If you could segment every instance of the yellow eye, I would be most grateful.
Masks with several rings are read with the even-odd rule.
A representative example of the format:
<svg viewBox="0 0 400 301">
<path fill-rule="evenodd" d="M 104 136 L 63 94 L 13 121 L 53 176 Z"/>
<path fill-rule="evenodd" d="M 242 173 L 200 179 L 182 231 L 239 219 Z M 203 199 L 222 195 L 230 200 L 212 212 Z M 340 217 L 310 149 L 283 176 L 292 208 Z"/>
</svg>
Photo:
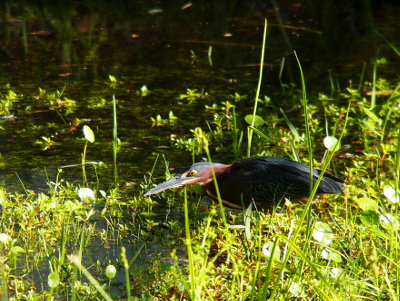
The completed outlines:
<svg viewBox="0 0 400 301">
<path fill-rule="evenodd" d="M 190 176 L 195 176 L 197 173 L 198 172 L 194 170 L 190 170 L 187 175 Z"/>
</svg>

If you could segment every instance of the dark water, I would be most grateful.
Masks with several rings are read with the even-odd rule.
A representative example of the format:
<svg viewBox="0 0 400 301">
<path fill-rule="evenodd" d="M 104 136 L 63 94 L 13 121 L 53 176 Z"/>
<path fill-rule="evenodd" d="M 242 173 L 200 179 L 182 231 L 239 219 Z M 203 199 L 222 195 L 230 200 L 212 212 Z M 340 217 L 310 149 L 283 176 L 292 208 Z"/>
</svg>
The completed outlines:
<svg viewBox="0 0 400 301">
<path fill-rule="evenodd" d="M 83 123 L 89 125 L 96 133 L 96 143 L 89 145 L 87 160 L 92 161 L 103 161 L 106 167 L 99 170 L 100 182 L 109 184 L 112 167 L 112 94 L 118 101 L 118 135 L 122 143 L 118 157 L 121 182 L 129 181 L 140 182 L 152 166 L 157 154 L 165 154 L 171 165 L 181 167 L 191 162 L 190 153 L 171 147 L 170 135 L 180 137 L 190 135 L 190 129 L 199 126 L 205 127 L 212 115 L 204 110 L 204 104 L 220 103 L 236 92 L 250 97 L 238 107 L 238 113 L 243 116 L 251 111 L 257 83 L 264 19 L 268 20 L 267 48 L 261 95 L 270 97 L 274 105 L 289 109 L 294 105 L 285 102 L 279 80 L 280 65 L 284 57 L 285 61 L 281 79 L 283 83 L 300 85 L 297 62 L 292 52 L 296 50 L 306 76 L 308 90 L 312 93 L 331 93 L 330 79 L 343 90 L 352 80 L 357 87 L 365 63 L 365 80 L 371 80 L 372 62 L 378 57 L 385 57 L 390 63 L 379 69 L 380 75 L 394 80 L 399 63 L 398 57 L 377 33 L 398 46 L 399 6 L 396 1 L 310 1 L 303 4 L 292 1 L 197 1 L 192 3 L 181 1 L 84 1 L 80 2 L 28 1 L 3 1 L 0 8 L 1 21 L 0 44 L 0 85 L 1 99 L 5 101 L 7 91 L 11 89 L 24 98 L 7 108 L 3 107 L 1 115 L 14 114 L 14 119 L 0 119 L 1 156 L 0 180 L 15 187 L 20 185 L 16 177 L 16 172 L 28 188 L 45 187 L 46 173 L 51 177 L 55 176 L 57 166 L 79 163 L 84 144 L 81 131 Z M 210 97 L 191 104 L 178 98 L 188 88 L 209 93 Z M 179 119 L 174 126 L 152 126 L 150 118 L 159 114 L 165 119 L 171 110 Z M 60 100 L 65 97 L 75 102 L 70 108 L 57 104 L 52 94 L 65 88 Z M 66 170 L 65 178 L 78 182 L 82 180 L 79 167 Z M 54 145 L 43 151 L 36 143 L 43 136 L 53 139 Z M 116 87 L 110 87 L 109 74 L 117 78 Z M 150 92 L 147 96 L 141 96 L 141 88 L 144 84 Z M 212 65 L 207 57 L 211 46 Z M 291 117 L 299 115 L 295 110 Z M 39 92 L 39 87 L 47 92 Z"/>
<path fill-rule="evenodd" d="M 11 110 L 16 119 L 0 121 L 5 131 L 0 132 L 2 144 L 1 151 L 3 157 L 2 178 L 11 184 L 16 170 L 28 187 L 43 187 L 43 175 L 36 176 L 32 168 L 57 166 L 79 162 L 83 146 L 81 126 L 72 126 L 75 119 L 83 119 L 96 131 L 97 143 L 89 147 L 88 160 L 102 161 L 111 166 L 112 155 L 110 146 L 112 125 L 110 100 L 113 94 L 118 100 L 119 137 L 124 144 L 119 154 L 122 180 L 141 180 L 141 174 L 150 168 L 157 153 L 165 153 L 173 166 L 191 157 L 183 152 L 171 151 L 169 134 L 187 135 L 192 127 L 204 125 L 204 121 L 211 118 L 204 113 L 204 103 L 189 105 L 176 99 L 189 88 L 208 91 L 213 97 L 208 102 L 220 102 L 234 92 L 253 96 L 257 81 L 260 50 L 264 18 L 269 20 L 265 71 L 262 93 L 278 103 L 281 99 L 272 97 L 279 89 L 278 77 L 280 60 L 285 56 L 287 61 L 282 78 L 283 82 L 290 83 L 298 78 L 297 66 L 291 50 L 297 51 L 304 68 L 309 87 L 328 93 L 329 74 L 344 87 L 350 79 L 357 81 L 363 65 L 367 62 L 367 73 L 371 68 L 371 62 L 379 51 L 380 56 L 394 57 L 390 49 L 373 31 L 378 30 L 389 40 L 395 40 L 397 7 L 383 1 L 369 9 L 355 2 L 335 7 L 334 2 L 302 5 L 286 2 L 274 7 L 273 3 L 250 2 L 233 4 L 229 2 L 199 2 L 187 7 L 182 2 L 142 3 L 138 2 L 113 4 L 96 2 L 56 5 L 50 2 L 42 6 L 38 3 L 5 2 L 2 8 L 1 85 L 5 94 L 7 84 L 13 90 L 24 95 L 24 103 L 15 103 Z M 65 109 L 49 106 L 46 97 L 39 98 L 38 87 L 51 91 L 65 89 L 63 96 L 75 101 L 74 111 L 65 116 Z M 159 115 L 166 117 L 170 110 L 180 119 L 175 127 L 151 127 L 150 117 Z M 44 151 L 34 144 L 42 136 L 51 137 L 57 144 Z M 110 74 L 118 79 L 117 89 L 110 89 L 106 83 Z M 145 84 L 151 93 L 145 97 L 140 97 L 140 89 Z M 206 55 L 212 45 L 212 67 Z M 244 113 L 252 107 L 250 102 L 242 107 Z M 27 129 L 42 126 L 33 133 Z M 79 171 L 73 170 L 71 178 Z M 98 105 L 104 100 L 106 105 Z"/>
</svg>

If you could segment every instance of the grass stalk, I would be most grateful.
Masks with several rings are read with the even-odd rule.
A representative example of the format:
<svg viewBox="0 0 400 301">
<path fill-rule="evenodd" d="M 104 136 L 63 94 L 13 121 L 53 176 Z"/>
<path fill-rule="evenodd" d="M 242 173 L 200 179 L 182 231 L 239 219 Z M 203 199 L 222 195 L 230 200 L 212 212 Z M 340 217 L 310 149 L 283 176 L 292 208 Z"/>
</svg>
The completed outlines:
<svg viewBox="0 0 400 301">
<path fill-rule="evenodd" d="M 123 264 L 125 272 L 125 282 L 126 286 L 127 298 L 128 301 L 131 300 L 131 292 L 130 283 L 129 270 L 129 266 L 130 266 L 126 257 L 126 251 L 125 247 L 122 247 L 121 250 L 121 260 Z"/>
<path fill-rule="evenodd" d="M 362 71 L 360 77 L 359 85 L 358 87 L 358 91 L 361 91 L 363 84 L 365 72 L 366 67 L 366 63 L 364 61 Z"/>
<path fill-rule="evenodd" d="M 307 145 L 309 165 L 309 170 L 310 196 L 308 200 L 309 205 L 304 211 L 304 219 L 306 214 L 308 216 L 307 221 L 307 229 L 306 231 L 307 237 L 306 241 L 308 242 L 311 234 L 311 211 L 309 210 L 311 207 L 311 203 L 314 198 L 316 191 L 313 186 L 314 184 L 313 177 L 314 179 L 313 166 L 313 152 L 312 139 L 310 131 L 310 124 L 309 119 L 308 104 L 306 87 L 304 74 L 302 69 L 301 64 L 296 51 L 293 52 L 296 58 L 298 65 L 301 80 L 302 94 L 301 100 L 303 107 L 304 122 L 305 128 L 305 133 Z M 304 246 L 304 248 L 307 248 L 308 244 L 307 242 Z M 299 229 L 302 222 L 298 224 Z M 319 181 L 316 186 L 318 188 Z"/>
<path fill-rule="evenodd" d="M 267 267 L 265 271 L 265 275 L 264 284 L 262 289 L 262 293 L 259 298 L 259 301 L 263 301 L 269 299 L 267 298 L 268 290 L 268 284 L 269 284 L 272 273 L 273 264 L 275 260 L 276 252 L 279 240 L 278 236 L 277 238 L 276 236 L 275 239 L 271 252 L 270 260 L 269 261 Z"/>
<path fill-rule="evenodd" d="M 192 243 L 190 231 L 189 207 L 188 205 L 187 194 L 186 185 L 184 188 L 184 208 L 185 230 L 185 235 L 186 239 L 185 244 L 187 249 L 188 255 L 189 266 L 190 280 L 190 288 L 189 295 L 191 300 L 196 300 L 196 279 L 195 274 L 194 259 L 194 255 L 192 247 Z"/>
<path fill-rule="evenodd" d="M 258 287 L 257 286 L 257 283 L 259 280 L 260 267 L 262 255 L 262 241 L 263 235 L 262 235 L 260 227 L 258 227 L 258 231 L 261 233 L 258 233 L 258 239 L 257 243 L 258 247 L 257 254 L 257 260 L 255 268 L 253 272 L 252 290 L 250 298 L 250 301 L 253 301 L 255 297 L 255 293 L 254 288 Z"/>
<path fill-rule="evenodd" d="M 210 165 L 213 178 L 213 182 L 215 183 L 216 193 L 216 197 L 217 195 L 220 211 L 221 217 L 223 221 L 225 228 L 228 226 L 226 218 L 225 211 L 221 197 L 215 172 L 213 165 L 211 163 L 212 163 L 212 159 L 210 154 L 207 137 L 203 135 L 202 138 L 203 140 L 204 152 L 205 150 L 207 157 L 209 163 L 210 161 Z"/>
<path fill-rule="evenodd" d="M 308 111 L 308 107 L 306 89 L 304 74 L 301 65 L 300 61 L 297 55 L 296 51 L 294 51 L 294 54 L 298 63 L 299 70 L 301 79 L 302 89 L 302 95 L 301 102 L 302 100 L 304 118 L 305 132 L 306 139 L 307 143 L 308 157 L 309 161 L 310 181 L 310 194 L 313 189 L 313 150 L 311 137 L 309 124 Z"/>
<path fill-rule="evenodd" d="M 114 181 L 117 188 L 119 186 L 118 171 L 117 162 L 118 142 L 118 133 L 117 128 L 118 130 L 117 123 L 117 116 L 116 99 L 114 94 L 113 97 L 113 152 L 114 172 Z"/>
<path fill-rule="evenodd" d="M 81 263 L 82 261 L 83 255 L 82 257 L 84 247 L 85 235 L 85 229 L 83 228 L 81 232 L 80 238 L 80 242 L 79 246 L 78 255 L 77 255 L 80 261 Z"/>
<path fill-rule="evenodd" d="M 143 249 L 146 245 L 144 242 L 138 249 L 135 253 L 131 260 L 129 262 L 129 267 L 132 266 L 132 265 L 140 254 Z"/>
<path fill-rule="evenodd" d="M 373 71 L 372 78 L 373 76 L 372 83 L 371 100 L 370 109 L 373 110 L 376 104 L 376 87 L 377 71 L 378 63 L 376 59 L 373 65 Z"/>
<path fill-rule="evenodd" d="M 263 36 L 262 50 L 261 52 L 260 67 L 259 78 L 256 93 L 255 100 L 253 110 L 253 114 L 251 125 L 251 127 L 254 127 L 255 117 L 257 112 L 257 108 L 261 86 L 263 74 L 264 61 L 265 49 L 266 45 L 267 25 L 267 19 L 265 19 L 264 31 Z M 249 129 L 248 127 L 248 138 L 247 153 L 247 157 L 250 157 L 251 153 L 252 138 L 253 132 L 250 127 Z"/>
<path fill-rule="evenodd" d="M 381 144 L 383 144 L 385 136 L 385 133 L 388 121 L 390 121 L 390 117 L 393 112 L 398 106 L 398 100 L 400 99 L 400 95 L 399 93 L 400 89 L 400 85 L 398 85 L 395 89 L 392 94 L 387 101 L 388 104 L 393 103 L 388 110 L 385 116 L 385 120 L 384 120 L 381 132 L 381 141 L 380 139 Z"/>
<path fill-rule="evenodd" d="M 71 301 L 74 301 L 78 298 L 76 297 L 80 298 L 79 297 L 77 294 L 76 287 L 77 285 L 78 269 L 76 265 L 74 265 L 73 270 L 72 279 L 71 279 L 72 284 L 71 291 Z"/>
<path fill-rule="evenodd" d="M 17 172 L 15 172 L 15 174 L 19 181 L 25 193 L 26 194 L 28 195 L 29 193 L 26 188 L 22 180 Z"/>
<path fill-rule="evenodd" d="M 375 30 L 376 34 L 378 34 L 388 45 L 394 52 L 400 56 L 400 50 L 384 36 L 379 32 L 380 31 Z"/>
<path fill-rule="evenodd" d="M 85 165 L 87 164 L 85 164 L 87 148 L 88 144 L 88 141 L 85 142 L 84 150 L 82 156 L 82 168 L 83 180 L 84 186 L 86 186 L 87 188 L 88 184 L 86 170 Z"/>
<path fill-rule="evenodd" d="M 239 150 L 238 139 L 238 135 L 237 130 L 238 132 L 237 126 L 236 111 L 234 106 L 232 109 L 233 127 L 233 146 L 234 158 L 236 162 L 239 159 L 238 154 Z"/>
<path fill-rule="evenodd" d="M 1 301 L 7 301 L 8 299 L 7 280 L 6 274 L 4 266 L 4 261 L 7 259 L 2 257 L 0 259 L 0 278 L 1 296 Z"/>
<path fill-rule="evenodd" d="M 396 154 L 395 161 L 395 188 L 398 194 L 400 190 L 400 142 L 398 139 L 397 144 Z M 400 137 L 400 126 L 398 129 L 398 137 Z"/>
</svg>

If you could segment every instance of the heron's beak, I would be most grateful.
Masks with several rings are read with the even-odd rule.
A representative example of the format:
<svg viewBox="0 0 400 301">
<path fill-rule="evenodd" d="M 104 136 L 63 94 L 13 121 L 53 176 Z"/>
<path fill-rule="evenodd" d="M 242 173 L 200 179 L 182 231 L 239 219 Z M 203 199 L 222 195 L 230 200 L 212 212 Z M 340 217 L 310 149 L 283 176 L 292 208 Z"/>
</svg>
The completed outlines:
<svg viewBox="0 0 400 301">
<path fill-rule="evenodd" d="M 186 185 L 191 184 L 197 180 L 197 178 L 189 177 L 190 178 L 184 177 L 180 174 L 162 183 L 145 193 L 143 196 L 149 196 L 163 191 L 168 189 L 180 187 Z"/>
</svg>

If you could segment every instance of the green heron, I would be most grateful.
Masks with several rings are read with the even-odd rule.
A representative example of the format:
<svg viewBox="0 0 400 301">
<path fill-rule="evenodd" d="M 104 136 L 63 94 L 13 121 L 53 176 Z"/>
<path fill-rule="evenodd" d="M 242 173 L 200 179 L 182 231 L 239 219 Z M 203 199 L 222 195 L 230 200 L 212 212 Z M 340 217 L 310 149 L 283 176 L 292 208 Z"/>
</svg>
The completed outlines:
<svg viewBox="0 0 400 301">
<path fill-rule="evenodd" d="M 277 204 L 285 198 L 294 199 L 299 199 L 308 197 L 310 192 L 310 171 L 309 166 L 296 162 L 286 158 L 270 156 L 254 157 L 241 160 L 233 164 L 212 163 L 221 197 L 224 206 L 236 209 L 241 209 L 254 202 L 257 207 L 262 208 L 270 208 Z M 181 173 L 145 193 L 144 196 L 155 194 L 168 189 L 194 184 L 203 186 L 205 193 L 212 199 L 218 202 L 217 195 L 210 164 L 209 162 L 198 162 L 188 167 Z M 316 191 L 317 194 L 328 193 L 332 194 L 341 192 L 344 188 L 344 181 L 330 174 L 325 173 Z M 313 181 L 315 183 L 321 171 L 314 168 L 313 173 Z"/>
</svg>

